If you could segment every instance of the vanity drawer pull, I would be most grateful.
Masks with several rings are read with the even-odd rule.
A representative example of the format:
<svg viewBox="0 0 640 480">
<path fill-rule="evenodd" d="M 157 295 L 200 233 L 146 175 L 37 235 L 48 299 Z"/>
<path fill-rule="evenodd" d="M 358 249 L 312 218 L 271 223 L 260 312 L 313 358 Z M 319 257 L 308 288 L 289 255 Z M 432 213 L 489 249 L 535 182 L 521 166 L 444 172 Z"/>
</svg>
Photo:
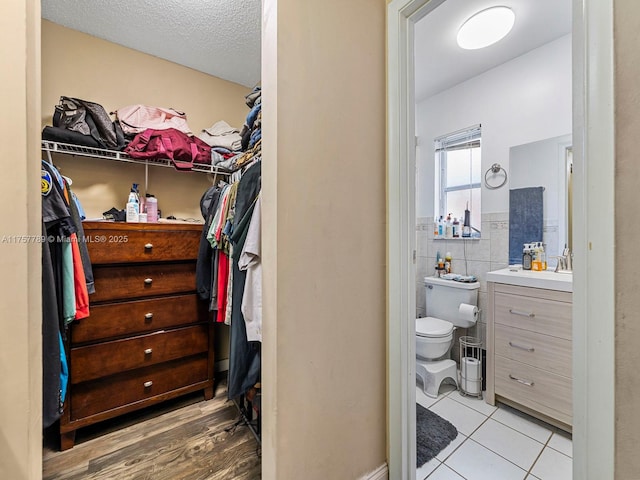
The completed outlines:
<svg viewBox="0 0 640 480">
<path fill-rule="evenodd" d="M 153 248 L 153 244 L 152 243 L 148 243 L 144 245 L 144 248 L 147 250 L 149 250 Z"/>
<path fill-rule="evenodd" d="M 146 388 L 152 387 L 153 383 L 152 381 L 146 381 L 148 382 L 144 382 L 143 386 Z"/>
<path fill-rule="evenodd" d="M 534 382 L 525 380 L 515 377 L 511 374 L 509 374 L 509 378 L 527 386 L 533 387 L 534 386 Z"/>
<path fill-rule="evenodd" d="M 148 355 L 152 353 L 152 349 L 150 348 L 144 350 L 145 355 Z"/>
<path fill-rule="evenodd" d="M 149 312 L 144 315 L 145 319 L 150 320 L 153 318 L 153 313 Z"/>
<path fill-rule="evenodd" d="M 152 284 L 152 278 L 146 278 L 144 281 L 144 283 L 148 285 Z"/>
<path fill-rule="evenodd" d="M 535 350 L 535 348 L 531 347 L 527 347 L 516 344 L 510 341 L 508 343 L 510 347 L 521 349 L 530 352 L 534 352 Z"/>
<path fill-rule="evenodd" d="M 527 312 L 511 309 L 509 309 L 509 312 L 514 315 L 516 315 L 528 317 L 532 318 L 535 317 L 535 314 L 531 312 Z"/>
</svg>

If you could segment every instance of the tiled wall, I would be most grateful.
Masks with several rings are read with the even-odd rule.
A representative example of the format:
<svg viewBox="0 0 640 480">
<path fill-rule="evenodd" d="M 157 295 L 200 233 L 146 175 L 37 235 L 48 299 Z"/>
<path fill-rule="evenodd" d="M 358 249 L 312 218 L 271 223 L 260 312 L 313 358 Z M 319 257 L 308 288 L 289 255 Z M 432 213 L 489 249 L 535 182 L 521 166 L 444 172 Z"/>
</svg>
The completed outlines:
<svg viewBox="0 0 640 480">
<path fill-rule="evenodd" d="M 433 239 L 433 217 L 423 217 L 417 218 L 416 225 L 417 248 L 416 283 L 416 297 L 417 317 L 425 317 L 425 291 L 423 279 L 426 276 L 433 276 L 435 272 L 436 255 L 438 250 L 443 257 L 449 251 L 452 256 L 452 272 L 464 275 L 475 275 L 480 281 L 478 304 L 480 311 L 479 320 L 476 326 L 465 331 L 458 330 L 456 336 L 465 335 L 471 335 L 481 339 L 485 348 L 487 300 L 487 291 L 486 276 L 487 272 L 508 267 L 509 231 L 509 212 L 482 214 L 481 239 L 455 240 Z"/>
</svg>

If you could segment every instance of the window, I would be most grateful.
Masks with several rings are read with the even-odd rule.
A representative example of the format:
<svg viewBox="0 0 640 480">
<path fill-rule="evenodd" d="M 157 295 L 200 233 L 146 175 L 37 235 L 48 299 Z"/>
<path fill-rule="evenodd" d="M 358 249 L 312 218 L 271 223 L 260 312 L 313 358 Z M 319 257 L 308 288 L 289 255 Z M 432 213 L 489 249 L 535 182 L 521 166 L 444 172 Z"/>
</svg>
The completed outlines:
<svg viewBox="0 0 640 480">
<path fill-rule="evenodd" d="M 477 125 L 473 127 L 436 138 L 434 143 L 435 151 L 436 178 L 435 199 L 436 210 L 435 215 L 437 220 L 440 216 L 445 220 L 450 213 L 452 222 L 455 217 L 462 223 L 466 209 L 470 210 L 471 237 L 480 237 L 481 215 L 481 126 Z"/>
</svg>

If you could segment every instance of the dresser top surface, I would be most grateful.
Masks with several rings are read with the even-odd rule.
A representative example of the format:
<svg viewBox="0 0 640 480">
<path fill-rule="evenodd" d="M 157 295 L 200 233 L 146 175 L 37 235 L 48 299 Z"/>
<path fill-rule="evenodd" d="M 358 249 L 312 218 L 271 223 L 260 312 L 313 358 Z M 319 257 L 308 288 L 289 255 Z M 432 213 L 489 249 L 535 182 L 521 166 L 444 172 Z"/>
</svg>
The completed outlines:
<svg viewBox="0 0 640 480">
<path fill-rule="evenodd" d="M 552 290 L 568 292 L 572 292 L 573 276 L 571 273 L 559 273 L 551 271 L 529 271 L 520 269 L 516 271 L 506 268 L 487 273 L 486 281 L 491 282 Z"/>
<path fill-rule="evenodd" d="M 84 230 L 101 230 L 154 231 L 202 231 L 203 226 L 203 222 L 190 222 L 174 220 L 162 220 L 156 223 L 133 223 L 109 221 L 83 221 L 82 223 Z"/>
</svg>

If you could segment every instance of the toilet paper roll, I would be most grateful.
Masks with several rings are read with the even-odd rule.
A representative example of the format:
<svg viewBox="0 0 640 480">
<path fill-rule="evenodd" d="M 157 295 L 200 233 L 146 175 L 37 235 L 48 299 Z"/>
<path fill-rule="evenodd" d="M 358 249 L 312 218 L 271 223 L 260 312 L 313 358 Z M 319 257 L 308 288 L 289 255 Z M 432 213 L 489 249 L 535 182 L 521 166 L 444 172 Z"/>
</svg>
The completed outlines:
<svg viewBox="0 0 640 480">
<path fill-rule="evenodd" d="M 461 303 L 459 307 L 459 321 L 475 324 L 477 321 L 479 311 L 477 306 L 465 303 Z"/>
<path fill-rule="evenodd" d="M 471 395 L 478 395 L 481 387 L 481 364 L 478 359 L 471 357 L 463 357 L 461 361 L 461 387 L 464 392 Z"/>
<path fill-rule="evenodd" d="M 468 380 L 472 380 L 474 381 L 480 379 L 480 362 L 478 359 L 471 357 L 463 357 L 461 364 L 461 375 Z"/>
</svg>

